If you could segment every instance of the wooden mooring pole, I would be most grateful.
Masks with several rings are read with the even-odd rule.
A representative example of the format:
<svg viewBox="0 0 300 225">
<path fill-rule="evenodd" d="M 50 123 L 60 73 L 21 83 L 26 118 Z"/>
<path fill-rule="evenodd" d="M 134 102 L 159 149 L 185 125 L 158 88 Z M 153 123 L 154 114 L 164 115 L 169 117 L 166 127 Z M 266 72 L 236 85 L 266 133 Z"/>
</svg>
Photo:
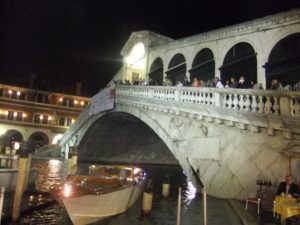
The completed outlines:
<svg viewBox="0 0 300 225">
<path fill-rule="evenodd" d="M 207 196 L 206 189 L 207 188 L 203 187 L 203 208 L 204 212 L 203 210 L 204 216 L 204 225 L 207 225 Z"/>
<path fill-rule="evenodd" d="M 181 206 L 181 187 L 179 187 L 178 199 L 177 212 L 177 218 L 176 225 L 180 225 L 180 220 Z"/>
<path fill-rule="evenodd" d="M 5 187 L 0 187 L 0 225 L 1 223 L 2 213 L 3 207 L 4 195 L 5 191 Z"/>
<path fill-rule="evenodd" d="M 13 204 L 12 215 L 12 221 L 14 222 L 19 220 L 20 215 L 21 205 L 24 191 L 26 184 L 27 179 L 28 181 L 29 169 L 27 169 L 31 166 L 27 164 L 31 161 L 29 160 L 28 159 L 27 149 L 25 146 L 24 149 L 21 149 L 20 154 L 18 169 L 17 181 L 16 186 Z"/>
</svg>

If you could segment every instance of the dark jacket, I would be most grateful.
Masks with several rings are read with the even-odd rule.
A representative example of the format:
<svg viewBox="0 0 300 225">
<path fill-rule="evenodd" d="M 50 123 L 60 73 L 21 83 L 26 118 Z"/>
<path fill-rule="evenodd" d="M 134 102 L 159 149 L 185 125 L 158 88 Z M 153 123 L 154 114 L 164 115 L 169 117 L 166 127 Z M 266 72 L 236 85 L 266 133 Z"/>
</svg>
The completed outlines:
<svg viewBox="0 0 300 225">
<path fill-rule="evenodd" d="M 300 194 L 300 190 L 298 186 L 299 185 L 297 185 L 294 183 L 293 182 L 290 186 L 290 187 L 288 191 L 288 193 L 292 195 L 294 197 L 298 197 Z M 285 195 L 286 191 L 286 182 L 281 182 L 278 189 L 277 194 L 278 195 L 279 195 L 283 192 Z"/>
</svg>

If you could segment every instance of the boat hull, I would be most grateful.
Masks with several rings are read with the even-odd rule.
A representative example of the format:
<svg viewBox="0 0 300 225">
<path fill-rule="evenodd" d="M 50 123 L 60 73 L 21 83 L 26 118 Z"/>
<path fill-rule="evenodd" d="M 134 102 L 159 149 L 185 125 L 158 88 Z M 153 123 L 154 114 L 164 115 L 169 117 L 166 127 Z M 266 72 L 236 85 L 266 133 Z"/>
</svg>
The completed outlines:
<svg viewBox="0 0 300 225">
<path fill-rule="evenodd" d="M 122 213 L 134 204 L 141 195 L 143 191 L 145 184 L 145 180 L 135 185 L 131 185 L 125 186 L 118 190 L 111 192 L 103 194 L 97 195 L 85 195 L 77 197 L 68 198 L 64 198 L 62 201 L 68 213 L 70 218 L 74 225 L 80 225 L 89 224 L 103 219 L 107 217 Z"/>
</svg>

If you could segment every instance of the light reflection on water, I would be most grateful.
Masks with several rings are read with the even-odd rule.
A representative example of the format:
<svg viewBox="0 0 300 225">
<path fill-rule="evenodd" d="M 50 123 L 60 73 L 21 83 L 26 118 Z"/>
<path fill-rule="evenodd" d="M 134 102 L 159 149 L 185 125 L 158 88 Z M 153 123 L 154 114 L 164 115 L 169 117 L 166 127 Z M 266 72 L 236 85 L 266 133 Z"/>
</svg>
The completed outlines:
<svg viewBox="0 0 300 225">
<path fill-rule="evenodd" d="M 153 182 L 153 191 L 154 197 L 152 210 L 149 216 L 142 216 L 141 210 L 142 206 L 142 198 L 139 199 L 136 204 L 124 213 L 106 219 L 95 223 L 92 225 L 172 225 L 176 224 L 176 216 L 177 204 L 178 188 L 182 187 L 182 198 L 181 225 L 196 225 L 203 224 L 202 203 L 202 195 L 197 193 L 190 180 L 187 179 L 179 166 L 168 166 L 144 165 L 140 167 L 145 169 L 148 176 Z M 47 225 L 49 224 L 68 225 L 72 224 L 64 208 L 57 204 L 55 204 L 40 210 L 36 210 L 31 214 L 22 218 L 20 224 L 27 225 Z M 208 197 L 208 218 L 209 224 L 220 225 L 240 225 L 241 223 L 226 201 Z M 167 175 L 170 179 L 170 194 L 168 198 L 162 198 L 162 185 L 164 178 Z M 51 164 L 58 165 L 60 164 L 52 161 Z"/>
</svg>

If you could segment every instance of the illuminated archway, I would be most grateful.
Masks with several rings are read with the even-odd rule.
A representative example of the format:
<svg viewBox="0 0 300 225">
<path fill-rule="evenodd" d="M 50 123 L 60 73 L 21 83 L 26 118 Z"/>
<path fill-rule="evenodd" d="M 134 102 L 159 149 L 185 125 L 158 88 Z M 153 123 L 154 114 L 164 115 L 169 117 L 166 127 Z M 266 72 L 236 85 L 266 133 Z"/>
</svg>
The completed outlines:
<svg viewBox="0 0 300 225">
<path fill-rule="evenodd" d="M 235 45 L 227 52 L 223 62 L 223 64 L 220 68 L 221 72 L 221 79 L 224 85 L 226 81 L 230 80 L 230 77 L 234 77 L 238 81 L 239 77 L 244 76 L 246 82 L 249 87 L 251 81 L 256 82 L 257 80 L 257 64 L 256 53 L 253 48 L 250 44 L 245 42 L 242 42 Z"/>
<path fill-rule="evenodd" d="M 215 63 L 213 53 L 210 49 L 206 48 L 198 52 L 194 59 L 192 64 L 192 68 L 189 70 L 190 74 L 190 80 L 193 80 L 194 77 L 196 77 L 200 80 L 206 81 L 211 80 L 214 78 L 215 68 Z"/>
<path fill-rule="evenodd" d="M 8 130 L 3 136 L 3 145 L 4 149 L 7 148 L 13 149 L 15 143 L 17 142 L 21 143 L 24 139 L 23 135 L 19 131 L 15 130 Z"/>
<path fill-rule="evenodd" d="M 266 81 L 267 87 L 270 87 L 271 80 L 275 78 L 279 80 L 284 86 L 289 84 L 293 87 L 295 83 L 300 82 L 300 64 L 299 66 L 300 58 L 300 33 L 295 33 L 284 38 L 279 41 L 273 48 L 269 56 L 268 61 L 264 66 L 266 70 Z"/>
<path fill-rule="evenodd" d="M 152 64 L 150 68 L 150 70 L 149 75 L 148 73 L 150 85 L 151 85 L 153 81 L 153 84 L 158 85 L 162 85 L 163 83 L 163 62 L 161 58 L 156 58 Z"/>
<path fill-rule="evenodd" d="M 62 138 L 63 136 L 63 134 L 57 134 L 53 139 L 52 144 L 58 144 Z"/>
<path fill-rule="evenodd" d="M 49 139 L 47 135 L 41 132 L 36 132 L 34 133 L 29 137 L 28 142 L 29 144 L 30 142 L 31 146 L 33 146 L 34 149 L 36 149 L 48 144 L 49 144 Z"/>
<path fill-rule="evenodd" d="M 168 66 L 168 71 L 166 71 L 167 76 L 166 77 L 166 78 L 171 80 L 173 86 L 174 85 L 175 85 L 177 81 L 179 81 L 183 82 L 185 77 L 186 77 L 186 64 L 185 57 L 181 54 L 179 53 L 172 57 L 172 58 Z"/>
<path fill-rule="evenodd" d="M 133 84 L 138 84 L 138 82 L 140 79 L 144 79 L 145 56 L 145 47 L 143 43 L 139 42 L 136 44 L 135 44 L 130 53 L 125 59 L 125 60 L 127 67 L 127 79 Z"/>
</svg>

